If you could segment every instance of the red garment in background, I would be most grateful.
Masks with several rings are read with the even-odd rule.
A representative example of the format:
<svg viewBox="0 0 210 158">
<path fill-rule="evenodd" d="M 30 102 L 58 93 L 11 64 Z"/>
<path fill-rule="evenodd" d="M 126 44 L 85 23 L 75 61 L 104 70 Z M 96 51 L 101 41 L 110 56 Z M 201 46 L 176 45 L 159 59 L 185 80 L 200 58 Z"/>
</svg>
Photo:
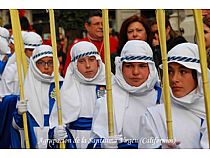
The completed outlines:
<svg viewBox="0 0 210 158">
<path fill-rule="evenodd" d="M 19 16 L 21 17 L 25 16 L 25 11 L 26 10 L 22 9 L 17 10 L 19 11 Z"/>
<path fill-rule="evenodd" d="M 52 46 L 52 44 L 50 39 L 46 40 L 43 39 L 43 44 Z"/>
<path fill-rule="evenodd" d="M 67 55 L 65 64 L 63 72 L 64 76 L 65 76 L 68 66 L 71 60 L 70 51 L 72 47 L 75 43 L 77 43 L 81 41 L 86 41 L 90 42 L 90 40 L 86 37 L 87 38 L 79 39 L 74 40 L 74 43 L 73 44 L 69 46 Z M 104 61 L 104 46 L 103 41 L 91 41 L 97 48 L 99 53 L 100 53 L 103 63 Z M 117 51 L 118 43 L 117 39 L 113 37 L 110 37 L 110 52 L 111 54 L 116 52 Z"/>
</svg>

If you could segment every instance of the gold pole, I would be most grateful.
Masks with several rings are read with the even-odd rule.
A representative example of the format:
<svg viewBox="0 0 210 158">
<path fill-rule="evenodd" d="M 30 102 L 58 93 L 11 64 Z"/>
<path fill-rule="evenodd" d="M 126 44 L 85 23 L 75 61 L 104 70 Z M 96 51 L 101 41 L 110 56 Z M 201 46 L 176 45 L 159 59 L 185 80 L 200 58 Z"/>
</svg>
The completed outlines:
<svg viewBox="0 0 210 158">
<path fill-rule="evenodd" d="M 21 60 L 23 67 L 24 74 L 24 78 L 26 78 L 26 76 L 28 69 L 27 57 L 26 57 L 23 41 L 21 32 L 19 35 L 18 33 L 19 37 L 18 39 L 22 39 L 18 42 L 20 42 L 20 48 L 22 52 L 23 52 L 25 53 L 21 53 Z M 19 25 L 20 23 L 19 16 L 20 15 L 16 15 L 16 18 L 18 16 L 17 20 Z M 19 12 L 15 13 L 18 14 L 18 13 Z"/>
<path fill-rule="evenodd" d="M 109 32 L 108 11 L 107 9 L 103 9 L 102 11 L 103 23 L 103 35 L 105 55 L 105 64 L 106 78 L 106 82 L 107 100 L 108 118 L 109 136 L 113 136 L 114 134 L 113 114 L 112 101 L 112 91 L 111 76 L 111 72 L 110 55 L 110 51 L 109 36 Z"/>
<path fill-rule="evenodd" d="M 167 127 L 168 139 L 173 139 L 172 122 L 171 108 L 170 99 L 169 82 L 168 71 L 167 54 L 166 39 L 165 19 L 165 11 L 162 9 L 157 9 L 156 12 L 156 16 L 158 28 L 160 43 L 162 59 L 163 69 L 163 96 L 165 108 L 166 119 Z"/>
<path fill-rule="evenodd" d="M 21 28 L 20 23 L 19 14 L 18 10 L 14 10 L 14 16 L 16 17 L 15 21 L 16 19 L 18 29 L 20 30 L 20 33 L 18 33 L 18 39 L 21 39 L 19 40 L 20 44 L 20 48 L 21 52 L 25 52 L 24 50 L 24 46 L 21 32 Z M 21 53 L 21 62 L 23 66 L 24 77 L 25 79 L 26 75 L 28 69 L 27 58 L 25 53 Z"/>
<path fill-rule="evenodd" d="M 202 11 L 197 9 L 194 9 L 193 12 L 194 12 L 194 16 L 196 31 L 196 36 L 198 43 L 199 52 L 200 60 L 201 69 L 202 73 L 201 72 L 203 82 L 204 96 L 205 102 L 206 116 L 208 132 L 209 148 L 210 146 L 210 117 L 209 119 L 210 115 L 210 93 L 208 77 L 207 62 L 206 48 L 205 47 L 204 31 L 202 17 Z"/>
<path fill-rule="evenodd" d="M 18 27 L 20 31 L 20 33 L 18 33 L 18 39 L 22 39 L 18 42 L 20 42 L 20 50 L 25 53 L 22 53 L 21 54 L 21 61 L 23 66 L 24 78 L 26 77 L 27 72 L 28 68 L 27 59 L 24 48 L 24 46 L 21 32 L 21 28 L 20 24 L 19 13 L 17 9 L 15 12 L 15 16 L 17 21 Z"/>
<path fill-rule="evenodd" d="M 20 45 L 24 43 L 22 42 L 21 44 L 22 39 L 20 26 L 20 22 L 18 20 L 19 18 L 18 11 L 14 9 L 11 9 L 10 12 L 12 27 L 14 39 L 15 50 L 16 56 L 17 66 L 19 82 L 20 94 L 20 100 L 24 100 L 23 82 L 21 58 L 22 55 L 20 54 L 25 54 L 23 49 L 20 49 L 24 47 Z M 26 148 L 28 149 L 30 148 L 30 144 L 28 135 L 27 120 L 26 113 L 23 113 L 23 117 L 24 135 L 26 144 Z M 23 65 L 24 67 L 24 77 L 26 74 L 27 68 Z"/>
<path fill-rule="evenodd" d="M 53 53 L 53 59 L 54 71 L 55 85 L 56 95 L 56 99 L 58 114 L 58 125 L 62 125 L 62 117 L 61 104 L 60 97 L 59 80 L 58 63 L 57 52 L 56 37 L 55 26 L 54 13 L 53 9 L 49 9 L 50 26 L 51 37 Z M 60 148 L 63 149 L 65 149 L 65 145 L 64 142 L 61 142 L 60 144 Z"/>
</svg>

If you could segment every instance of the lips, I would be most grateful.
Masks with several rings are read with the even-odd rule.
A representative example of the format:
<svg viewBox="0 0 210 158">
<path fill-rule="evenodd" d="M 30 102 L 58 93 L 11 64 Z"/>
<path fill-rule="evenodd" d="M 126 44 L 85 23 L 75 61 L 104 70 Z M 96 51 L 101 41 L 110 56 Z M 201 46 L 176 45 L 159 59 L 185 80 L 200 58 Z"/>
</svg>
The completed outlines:
<svg viewBox="0 0 210 158">
<path fill-rule="evenodd" d="M 138 82 L 142 79 L 136 78 L 131 78 L 131 81 L 134 82 Z"/>
<path fill-rule="evenodd" d="M 94 72 L 92 71 L 87 71 L 84 73 L 88 74 Z"/>
<path fill-rule="evenodd" d="M 104 33 L 103 32 L 102 30 L 100 30 L 96 32 L 100 33 Z"/>
<path fill-rule="evenodd" d="M 172 87 L 173 92 L 174 91 L 178 91 L 182 89 L 182 87 Z"/>
<path fill-rule="evenodd" d="M 88 76 L 93 74 L 93 71 L 86 71 L 85 74 L 88 75 Z"/>
<path fill-rule="evenodd" d="M 139 78 L 130 78 L 133 80 L 142 80 Z"/>
<path fill-rule="evenodd" d="M 49 72 L 42 72 L 44 73 L 42 74 L 51 75 L 51 73 Z"/>
</svg>

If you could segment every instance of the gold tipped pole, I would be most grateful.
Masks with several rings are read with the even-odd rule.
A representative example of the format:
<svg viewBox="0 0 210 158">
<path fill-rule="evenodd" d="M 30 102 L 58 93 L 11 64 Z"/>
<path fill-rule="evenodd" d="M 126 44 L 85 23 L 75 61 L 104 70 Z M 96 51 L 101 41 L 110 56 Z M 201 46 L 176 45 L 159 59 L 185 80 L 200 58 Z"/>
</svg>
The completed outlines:
<svg viewBox="0 0 210 158">
<path fill-rule="evenodd" d="M 158 28 L 160 43 L 162 59 L 163 69 L 163 96 L 165 108 L 166 119 L 167 127 L 168 139 L 173 139 L 172 122 L 171 108 L 170 99 L 169 82 L 168 71 L 167 54 L 166 39 L 165 19 L 165 11 L 162 9 L 157 9 L 156 12 L 156 16 Z"/>
<path fill-rule="evenodd" d="M 111 71 L 110 56 L 110 52 L 109 35 L 109 30 L 108 11 L 107 9 L 103 9 L 102 11 L 103 25 L 103 38 L 105 51 L 105 64 L 106 78 L 106 82 L 107 100 L 108 118 L 108 120 L 109 136 L 113 136 L 114 134 L 113 114 L 112 99 L 112 92 L 111 75 Z"/>
<path fill-rule="evenodd" d="M 56 37 L 55 26 L 54 13 L 53 9 L 49 9 L 50 26 L 51 37 L 53 53 L 53 59 L 54 71 L 55 85 L 56 95 L 56 99 L 58 115 L 58 125 L 62 125 L 62 117 L 61 104 L 60 97 L 59 80 L 59 76 L 58 65 L 57 50 Z M 60 144 L 60 148 L 63 149 L 65 149 L 65 145 L 63 141 Z"/>
<path fill-rule="evenodd" d="M 28 66 L 27 59 L 24 48 L 24 44 L 22 38 L 22 34 L 21 33 L 17 35 L 19 35 L 19 38 L 17 39 L 22 39 L 18 42 L 20 42 L 20 50 L 24 52 L 25 53 L 21 53 L 21 59 L 23 67 L 24 77 L 25 79 L 26 77 L 26 75 L 28 70 Z M 17 18 L 18 24 L 20 24 L 19 15 L 17 15 L 18 13 L 17 11 L 16 16 L 17 17 L 19 18 Z"/>
<path fill-rule="evenodd" d="M 22 38 L 20 25 L 19 18 L 18 10 L 12 9 L 11 8 L 10 12 L 12 27 L 14 39 L 15 50 L 16 56 L 17 66 L 19 82 L 20 94 L 20 100 L 24 100 L 23 82 L 22 69 L 22 64 L 21 64 L 23 61 L 23 59 L 21 63 L 21 58 L 23 55 L 21 54 L 25 54 L 24 52 Z M 23 118 L 24 134 L 26 146 L 27 150 L 28 149 L 30 148 L 30 144 L 28 134 L 27 120 L 26 113 L 23 113 Z M 27 68 L 24 64 L 23 67 L 24 71 L 24 75 L 25 77 L 27 70 Z"/>
<path fill-rule="evenodd" d="M 194 16 L 196 31 L 196 36 L 198 43 L 199 52 L 200 60 L 201 69 L 202 73 L 201 72 L 202 77 L 204 93 L 205 105 L 206 112 L 206 116 L 208 132 L 209 147 L 210 149 L 210 93 L 208 77 L 207 62 L 206 48 L 205 47 L 204 31 L 202 17 L 202 11 L 197 9 L 194 9 L 193 12 L 194 12 Z"/>
<path fill-rule="evenodd" d="M 21 52 L 25 52 L 24 50 L 24 46 L 21 32 L 21 28 L 20 23 L 19 14 L 18 10 L 12 10 L 14 11 L 13 14 L 15 16 L 15 20 L 17 24 L 16 27 L 18 27 L 18 30 L 20 30 L 20 33 L 17 34 L 19 41 L 20 44 L 19 44 Z M 25 78 L 27 73 L 28 67 L 26 54 L 24 53 L 19 54 L 21 55 L 21 62 L 23 66 L 23 68 L 24 78 Z"/>
</svg>

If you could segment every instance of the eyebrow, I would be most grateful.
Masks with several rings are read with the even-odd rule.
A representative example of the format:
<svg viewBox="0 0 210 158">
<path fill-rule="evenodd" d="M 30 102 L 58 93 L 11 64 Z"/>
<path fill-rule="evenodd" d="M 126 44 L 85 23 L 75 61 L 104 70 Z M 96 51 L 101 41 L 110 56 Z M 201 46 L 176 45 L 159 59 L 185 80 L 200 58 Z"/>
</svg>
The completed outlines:
<svg viewBox="0 0 210 158">
<path fill-rule="evenodd" d="M 183 66 L 178 67 L 181 69 L 190 69 L 186 67 L 182 65 Z"/>
<path fill-rule="evenodd" d="M 129 65 L 133 65 L 134 62 L 127 62 L 123 62 L 123 64 Z M 135 62 L 136 63 L 140 65 L 148 65 L 148 63 L 140 62 Z"/>
<path fill-rule="evenodd" d="M 180 64 L 178 68 L 181 69 L 190 69 Z M 169 65 L 168 68 L 171 69 L 175 69 L 173 67 Z"/>
<path fill-rule="evenodd" d="M 51 60 L 45 61 L 41 59 L 36 62 L 48 62 L 52 61 L 53 63 L 53 60 L 49 59 Z"/>
</svg>

